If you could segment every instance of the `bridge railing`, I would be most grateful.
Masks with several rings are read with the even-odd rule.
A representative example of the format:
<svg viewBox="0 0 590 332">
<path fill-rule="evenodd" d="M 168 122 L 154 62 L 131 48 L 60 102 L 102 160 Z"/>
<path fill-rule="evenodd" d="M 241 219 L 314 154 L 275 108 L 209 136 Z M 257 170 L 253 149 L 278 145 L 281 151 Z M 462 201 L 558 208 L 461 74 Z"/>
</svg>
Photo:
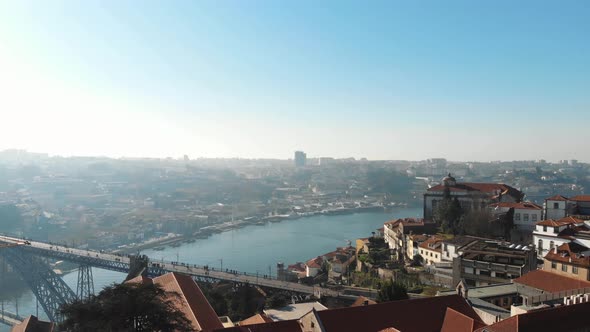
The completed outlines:
<svg viewBox="0 0 590 332">
<path fill-rule="evenodd" d="M 262 273 L 255 273 L 240 271 L 228 268 L 222 269 L 207 265 L 202 265 L 186 263 L 173 261 L 157 260 L 150 260 L 149 265 L 152 267 L 162 267 L 164 263 L 166 265 L 171 265 L 175 267 L 184 267 L 212 272 L 222 272 L 232 274 L 236 276 L 247 276 L 261 279 L 276 280 L 280 280 L 275 276 Z"/>
</svg>

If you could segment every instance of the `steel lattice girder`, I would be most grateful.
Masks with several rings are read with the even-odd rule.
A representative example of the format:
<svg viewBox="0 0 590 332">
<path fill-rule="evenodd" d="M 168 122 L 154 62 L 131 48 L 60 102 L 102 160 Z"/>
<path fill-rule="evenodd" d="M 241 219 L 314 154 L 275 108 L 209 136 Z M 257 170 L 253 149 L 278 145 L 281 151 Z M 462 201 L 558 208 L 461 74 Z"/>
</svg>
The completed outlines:
<svg viewBox="0 0 590 332">
<path fill-rule="evenodd" d="M 20 247 L 15 247 L 4 249 L 0 252 L 7 260 L 10 265 L 21 274 L 22 278 L 29 286 L 37 298 L 42 307 L 51 321 L 57 322 L 61 322 L 60 308 L 63 304 L 72 302 L 76 299 L 76 295 L 62 279 L 40 258 L 27 252 Z"/>
<path fill-rule="evenodd" d="M 88 298 L 94 295 L 94 285 L 93 280 L 92 267 L 88 265 L 81 265 L 78 272 L 77 293 L 78 299 L 83 300 Z"/>
</svg>

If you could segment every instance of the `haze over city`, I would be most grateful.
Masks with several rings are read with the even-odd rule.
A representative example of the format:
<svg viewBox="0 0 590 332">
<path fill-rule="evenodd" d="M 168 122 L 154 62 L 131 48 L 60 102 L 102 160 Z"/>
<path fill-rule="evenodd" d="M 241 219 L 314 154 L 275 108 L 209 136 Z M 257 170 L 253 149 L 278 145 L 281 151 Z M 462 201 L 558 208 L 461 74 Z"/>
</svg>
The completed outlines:
<svg viewBox="0 0 590 332">
<path fill-rule="evenodd" d="M 590 141 L 590 0 L 505 0 L 370 0 L 0 0 L 0 332 L 106 332 L 110 331 L 249 332 L 520 332 L 527 331 L 590 332 L 590 151 L 584 144 Z"/>
</svg>

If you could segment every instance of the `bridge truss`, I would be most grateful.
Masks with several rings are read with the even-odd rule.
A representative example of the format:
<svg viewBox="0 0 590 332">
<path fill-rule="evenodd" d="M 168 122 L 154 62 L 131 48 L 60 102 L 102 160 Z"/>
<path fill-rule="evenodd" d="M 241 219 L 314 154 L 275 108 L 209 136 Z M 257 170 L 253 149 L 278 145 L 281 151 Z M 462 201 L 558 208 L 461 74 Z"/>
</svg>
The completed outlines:
<svg viewBox="0 0 590 332">
<path fill-rule="evenodd" d="M 28 254 L 22 247 L 13 247 L 9 248 L 4 248 L 0 253 L 15 270 L 18 271 L 22 278 L 32 290 L 50 320 L 56 322 L 61 322 L 60 308 L 62 304 L 72 302 L 76 299 L 76 296 L 66 283 L 54 272 L 50 266 L 39 257 Z"/>
</svg>

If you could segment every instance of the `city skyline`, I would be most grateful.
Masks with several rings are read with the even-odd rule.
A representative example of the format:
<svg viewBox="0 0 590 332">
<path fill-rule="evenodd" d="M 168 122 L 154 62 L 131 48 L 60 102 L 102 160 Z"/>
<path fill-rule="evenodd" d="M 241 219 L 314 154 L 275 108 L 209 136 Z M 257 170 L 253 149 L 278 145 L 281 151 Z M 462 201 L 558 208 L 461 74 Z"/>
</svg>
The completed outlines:
<svg viewBox="0 0 590 332">
<path fill-rule="evenodd" d="M 290 3 L 185 1 L 171 3 L 145 2 L 141 7 L 131 2 L 15 2 L 0 2 L 0 108 L 5 124 L 0 132 L 0 150 L 14 148 L 65 156 L 154 157 L 229 157 L 290 159 L 296 150 L 305 151 L 310 157 L 365 158 L 373 160 L 420 160 L 436 157 L 465 161 L 577 159 L 589 163 L 590 155 L 576 144 L 590 139 L 584 123 L 590 120 L 588 88 L 590 84 L 590 45 L 585 41 L 590 9 L 583 0 L 557 4 L 546 1 L 475 3 L 466 1 L 410 3 L 394 2 L 304 2 Z"/>
</svg>

